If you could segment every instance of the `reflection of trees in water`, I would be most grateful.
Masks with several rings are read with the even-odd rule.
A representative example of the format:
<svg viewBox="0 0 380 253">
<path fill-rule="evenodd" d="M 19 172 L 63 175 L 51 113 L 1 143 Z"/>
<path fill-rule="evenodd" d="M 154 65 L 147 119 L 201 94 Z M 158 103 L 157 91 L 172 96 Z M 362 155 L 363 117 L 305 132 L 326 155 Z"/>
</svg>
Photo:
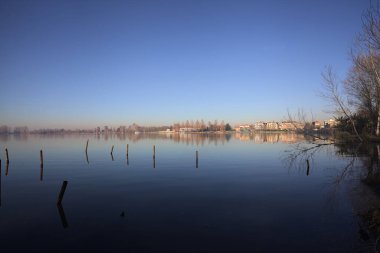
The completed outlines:
<svg viewBox="0 0 380 253">
<path fill-rule="evenodd" d="M 336 144 L 337 150 L 337 154 L 341 156 L 348 157 L 355 162 L 359 160 L 360 164 L 356 164 L 361 168 L 360 172 L 361 180 L 368 185 L 374 187 L 379 188 L 380 178 L 380 144 L 372 143 L 365 143 L 367 144 L 352 145 Z M 351 166 L 352 168 L 356 166 Z M 377 191 L 380 189 L 376 189 Z"/>
<path fill-rule="evenodd" d="M 294 133 L 275 133 L 259 132 L 251 134 L 233 133 L 141 133 L 137 134 L 133 133 L 105 134 L 97 135 L 98 139 L 102 138 L 107 141 L 108 140 L 118 138 L 116 139 L 122 140 L 136 142 L 147 139 L 152 140 L 170 140 L 176 143 L 180 143 L 188 145 L 202 145 L 206 144 L 204 143 L 217 145 L 221 144 L 224 145 L 225 143 L 230 141 L 233 136 L 236 140 L 252 142 L 259 144 L 262 143 L 276 143 L 280 142 L 285 143 L 293 143 L 298 142 L 304 139 L 303 135 L 301 135 Z"/>
<path fill-rule="evenodd" d="M 288 169 L 296 169 L 307 175 L 309 169 L 306 161 L 312 161 L 311 169 L 314 167 L 314 162 L 317 163 L 316 158 L 322 153 L 327 157 L 329 156 L 336 157 L 341 160 L 334 164 L 328 165 L 331 171 L 334 175 L 331 181 L 326 185 L 328 191 L 326 196 L 327 200 L 327 205 L 333 208 L 335 204 L 339 202 L 338 191 L 341 185 L 346 185 L 344 192 L 349 194 L 353 209 L 358 218 L 358 235 L 368 246 L 375 249 L 373 252 L 379 252 L 380 232 L 380 200 L 379 196 L 380 190 L 380 145 L 375 143 L 360 143 L 356 144 L 350 143 L 330 143 L 326 141 L 320 141 L 310 140 L 306 142 L 295 144 L 287 153 L 284 160 L 288 165 Z"/>
<path fill-rule="evenodd" d="M 322 153 L 326 157 L 337 157 L 342 159 L 345 163 L 337 168 L 338 172 L 336 179 L 333 181 L 337 184 L 346 179 L 358 179 L 350 177 L 353 175 L 359 176 L 360 180 L 368 184 L 376 184 L 380 182 L 380 145 L 372 143 L 337 143 L 312 139 L 308 139 L 304 142 L 295 143 L 290 150 L 287 150 L 286 155 L 284 159 L 289 169 L 293 169 L 306 170 L 308 160 L 311 164 L 315 164 L 317 155 Z"/>
<path fill-rule="evenodd" d="M 202 146 L 206 144 L 223 145 L 232 139 L 236 139 L 241 141 L 252 142 L 257 144 L 268 143 L 295 143 L 304 140 L 304 136 L 302 135 L 291 132 L 288 133 L 284 132 L 267 132 L 245 133 L 166 133 L 160 133 L 156 132 L 146 133 L 139 133 L 127 132 L 123 133 L 113 133 L 91 134 L 82 134 L 78 133 L 64 134 L 32 134 L 41 139 L 65 139 L 67 136 L 72 137 L 94 138 L 98 140 L 114 140 L 129 141 L 135 143 L 141 140 L 167 140 L 188 145 L 200 145 Z M 28 135 L 7 135 L 0 135 L 0 140 L 5 142 L 12 139 L 17 140 L 28 140 Z"/>
<path fill-rule="evenodd" d="M 283 161 L 287 168 L 291 170 L 295 169 L 308 175 L 310 174 L 310 169 L 314 167 L 317 154 L 323 154 L 330 155 L 334 153 L 334 147 L 328 142 L 322 141 L 315 141 L 311 142 L 306 140 L 302 142 L 297 142 L 292 145 L 289 150 L 285 150 L 285 155 Z"/>
</svg>

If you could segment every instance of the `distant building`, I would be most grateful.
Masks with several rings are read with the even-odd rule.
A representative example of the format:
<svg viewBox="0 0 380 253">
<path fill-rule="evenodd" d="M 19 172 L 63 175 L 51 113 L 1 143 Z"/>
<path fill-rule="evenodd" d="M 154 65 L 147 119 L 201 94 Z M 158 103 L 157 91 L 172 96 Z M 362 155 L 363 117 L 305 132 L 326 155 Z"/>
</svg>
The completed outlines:
<svg viewBox="0 0 380 253">
<path fill-rule="evenodd" d="M 303 130 L 305 125 L 299 122 L 291 121 L 284 121 L 279 124 L 279 128 L 280 130 L 289 131 Z"/>
<path fill-rule="evenodd" d="M 247 124 L 243 125 L 240 125 L 234 129 L 238 132 L 244 132 L 242 133 L 246 132 L 247 133 L 251 131 L 251 126 Z"/>
<path fill-rule="evenodd" d="M 267 122 L 266 125 L 266 130 L 279 130 L 279 123 L 272 121 L 274 122 Z"/>
<path fill-rule="evenodd" d="M 313 129 L 319 129 L 323 127 L 323 124 L 319 121 L 313 121 L 312 123 Z"/>
<path fill-rule="evenodd" d="M 259 122 L 254 123 L 254 129 L 257 130 L 265 130 L 266 128 L 266 123 L 261 121 Z"/>
</svg>

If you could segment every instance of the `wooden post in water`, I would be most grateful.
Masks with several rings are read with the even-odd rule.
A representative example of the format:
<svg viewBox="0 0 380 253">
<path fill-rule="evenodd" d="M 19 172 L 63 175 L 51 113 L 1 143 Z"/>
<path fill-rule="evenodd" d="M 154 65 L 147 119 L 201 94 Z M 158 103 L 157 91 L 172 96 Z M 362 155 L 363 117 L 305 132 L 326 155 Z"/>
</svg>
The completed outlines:
<svg viewBox="0 0 380 253">
<path fill-rule="evenodd" d="M 128 158 L 129 154 L 129 144 L 127 144 L 126 147 L 126 155 Z"/>
<path fill-rule="evenodd" d="M 89 140 L 87 140 L 86 147 L 85 151 L 87 155 L 88 148 Z"/>
<path fill-rule="evenodd" d="M 58 205 L 60 205 L 64 196 L 65 191 L 68 183 L 69 182 L 65 180 L 65 182 L 64 180 L 58 197 L 57 204 Z"/>
<path fill-rule="evenodd" d="M 308 177 L 310 170 L 310 166 L 308 158 L 306 161 L 307 163 L 307 170 L 306 173 Z"/>
<path fill-rule="evenodd" d="M 198 151 L 196 151 L 196 168 L 198 168 Z"/>
<path fill-rule="evenodd" d="M 111 152 L 110 152 L 112 160 L 113 162 L 114 160 L 113 154 L 114 146 L 114 145 L 112 145 Z"/>
<path fill-rule="evenodd" d="M 9 163 L 9 157 L 8 150 L 9 149 L 5 148 L 6 156 L 6 162 Z"/>
<path fill-rule="evenodd" d="M 44 151 L 40 150 L 40 181 L 44 180 L 43 179 L 43 152 Z"/>
<path fill-rule="evenodd" d="M 40 164 L 42 168 L 43 166 L 43 152 L 41 148 L 40 153 Z"/>
</svg>

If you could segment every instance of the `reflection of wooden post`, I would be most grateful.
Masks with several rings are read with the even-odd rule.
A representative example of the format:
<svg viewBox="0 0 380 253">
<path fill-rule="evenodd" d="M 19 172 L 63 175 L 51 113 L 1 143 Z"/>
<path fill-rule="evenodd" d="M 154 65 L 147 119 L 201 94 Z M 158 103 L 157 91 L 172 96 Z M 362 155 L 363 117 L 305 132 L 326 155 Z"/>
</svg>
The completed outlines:
<svg viewBox="0 0 380 253">
<path fill-rule="evenodd" d="M 1 205 L 1 178 L 2 174 L 1 169 L 1 158 L 0 161 L 0 207 Z"/>
<path fill-rule="evenodd" d="M 41 164 L 40 167 L 40 181 L 43 181 L 43 164 Z"/>
<path fill-rule="evenodd" d="M 6 162 L 9 163 L 9 157 L 8 150 L 9 149 L 5 148 L 6 156 Z"/>
<path fill-rule="evenodd" d="M 60 217 L 63 227 L 63 228 L 67 228 L 68 227 L 68 223 L 64 212 L 63 206 L 59 203 L 58 205 L 57 203 L 57 207 L 59 212 Z"/>
<path fill-rule="evenodd" d="M 87 140 L 85 152 L 87 153 L 88 149 L 88 146 L 89 140 Z"/>
<path fill-rule="evenodd" d="M 63 181 L 63 182 L 58 198 L 57 205 L 60 205 L 64 196 L 65 191 L 68 183 L 68 181 Z"/>
<path fill-rule="evenodd" d="M 7 161 L 6 166 L 5 176 L 9 175 L 8 174 L 9 168 L 9 164 Z"/>
<path fill-rule="evenodd" d="M 196 151 L 196 168 L 198 168 L 198 151 Z"/>
<path fill-rule="evenodd" d="M 153 145 L 153 168 L 155 168 L 155 162 L 156 164 L 155 157 L 155 145 Z"/>
</svg>

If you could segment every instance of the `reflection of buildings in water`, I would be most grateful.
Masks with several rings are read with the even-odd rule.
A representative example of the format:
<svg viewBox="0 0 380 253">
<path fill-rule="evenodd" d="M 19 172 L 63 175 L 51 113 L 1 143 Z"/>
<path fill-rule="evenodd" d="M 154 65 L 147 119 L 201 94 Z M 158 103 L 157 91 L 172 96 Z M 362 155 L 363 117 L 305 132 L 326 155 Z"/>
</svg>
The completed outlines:
<svg viewBox="0 0 380 253">
<path fill-rule="evenodd" d="M 8 134 L 0 134 L 0 141 L 6 142 L 10 139 L 10 135 Z"/>
<path fill-rule="evenodd" d="M 180 133 L 159 133 L 154 132 L 150 133 L 141 133 L 137 134 L 133 133 L 126 133 L 95 135 L 99 138 L 103 138 L 106 140 L 116 138 L 122 140 L 128 140 L 133 142 L 137 142 L 141 140 L 147 139 L 151 139 L 170 140 L 176 143 L 182 143 L 188 145 L 193 145 L 202 146 L 206 143 L 216 145 L 223 144 L 229 141 L 232 136 L 233 135 L 229 133 L 225 134 L 217 133 L 188 133 L 184 132 Z M 301 135 L 291 132 L 274 132 L 270 133 L 266 132 L 249 133 L 235 132 L 234 137 L 235 138 L 241 141 L 252 141 L 255 143 L 275 143 L 279 142 L 288 143 L 294 143 L 304 139 L 303 135 Z"/>
<path fill-rule="evenodd" d="M 294 143 L 304 139 L 303 136 L 295 133 L 267 133 L 261 132 L 263 133 L 245 134 L 235 133 L 235 138 L 241 141 L 252 141 L 259 144 L 262 143 L 275 143 L 279 142 L 286 143 Z"/>
</svg>

